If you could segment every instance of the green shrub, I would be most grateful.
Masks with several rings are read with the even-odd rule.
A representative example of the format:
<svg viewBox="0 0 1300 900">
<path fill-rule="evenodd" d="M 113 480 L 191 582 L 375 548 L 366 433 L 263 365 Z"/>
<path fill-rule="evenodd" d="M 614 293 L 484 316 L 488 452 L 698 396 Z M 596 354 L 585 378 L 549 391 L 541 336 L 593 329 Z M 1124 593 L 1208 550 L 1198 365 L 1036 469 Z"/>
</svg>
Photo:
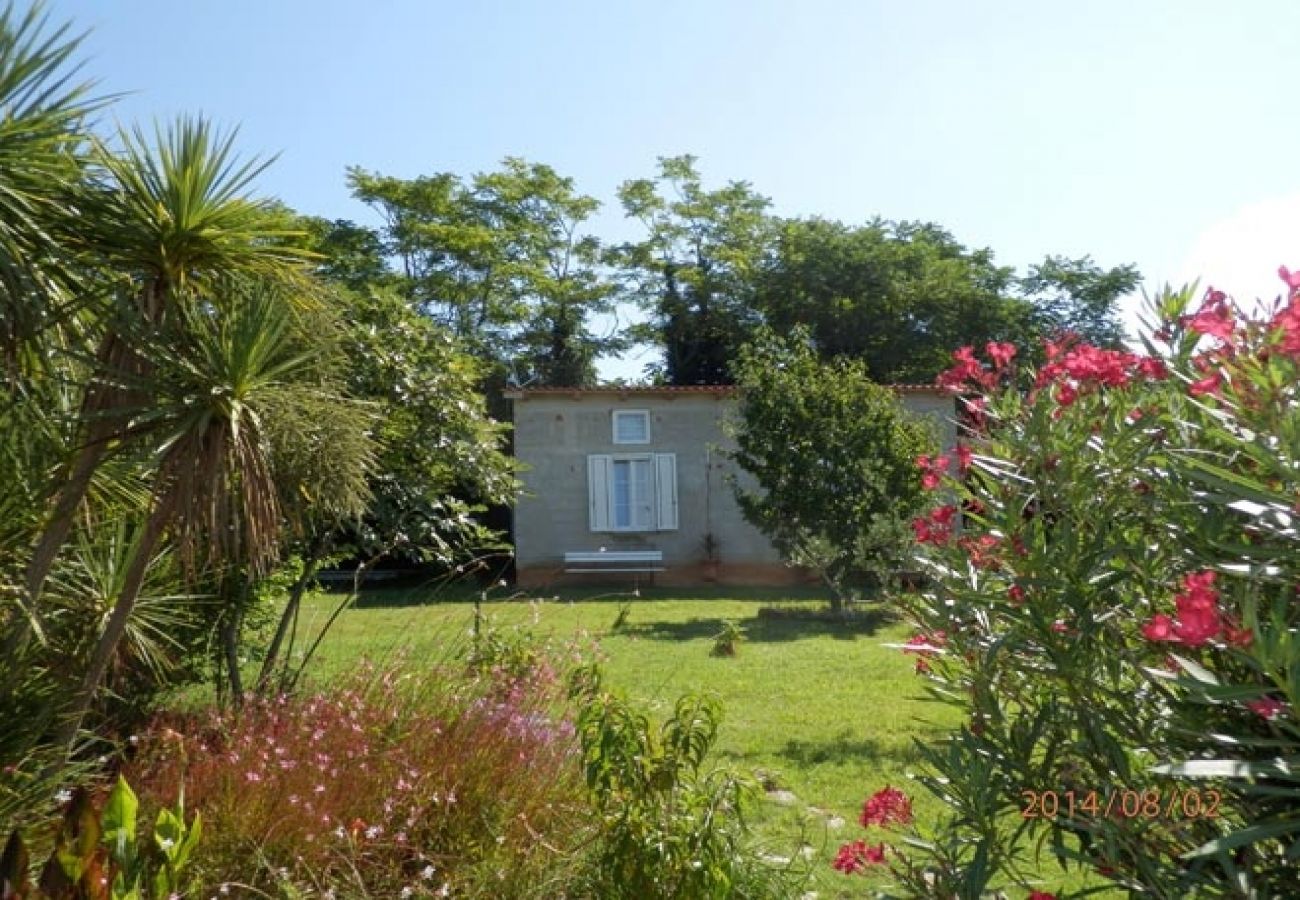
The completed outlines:
<svg viewBox="0 0 1300 900">
<path fill-rule="evenodd" d="M 619 696 L 601 690 L 599 673 L 590 668 L 575 684 L 574 694 L 582 703 L 577 722 L 585 776 L 601 818 L 601 835 L 590 855 L 590 871 L 583 895 L 620 900 L 668 900 L 672 898 L 752 898 L 797 895 L 793 878 L 761 862 L 749 839 L 743 812 L 758 790 L 755 782 L 722 768 L 706 768 L 705 764 L 716 737 L 721 712 L 714 701 L 690 694 L 679 699 L 671 716 L 657 728 Z"/>
</svg>

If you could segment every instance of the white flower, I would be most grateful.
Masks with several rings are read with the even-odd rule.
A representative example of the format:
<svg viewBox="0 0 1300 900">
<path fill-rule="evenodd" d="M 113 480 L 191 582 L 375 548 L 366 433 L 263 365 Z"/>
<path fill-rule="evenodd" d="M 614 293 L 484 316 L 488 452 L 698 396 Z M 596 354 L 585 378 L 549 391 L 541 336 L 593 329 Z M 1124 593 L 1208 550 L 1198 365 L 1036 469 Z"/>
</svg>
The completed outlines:
<svg viewBox="0 0 1300 900">
<path fill-rule="evenodd" d="M 381 826 L 371 826 L 365 830 L 365 837 L 372 840 L 379 836 L 382 831 Z"/>
<path fill-rule="evenodd" d="M 164 852 L 170 850 L 175 844 L 174 839 L 168 838 L 164 838 L 159 841 L 159 846 Z"/>
<path fill-rule="evenodd" d="M 72 794 L 70 790 L 62 789 L 57 792 L 54 797 L 54 803 L 57 805 L 63 805 L 67 803 L 71 800 Z"/>
<path fill-rule="evenodd" d="M 412 888 L 409 886 L 404 886 L 400 893 L 400 898 L 408 898 L 412 896 L 413 892 Z"/>
<path fill-rule="evenodd" d="M 421 879 L 430 881 L 435 873 L 435 869 L 433 865 L 429 864 L 419 873 Z"/>
</svg>

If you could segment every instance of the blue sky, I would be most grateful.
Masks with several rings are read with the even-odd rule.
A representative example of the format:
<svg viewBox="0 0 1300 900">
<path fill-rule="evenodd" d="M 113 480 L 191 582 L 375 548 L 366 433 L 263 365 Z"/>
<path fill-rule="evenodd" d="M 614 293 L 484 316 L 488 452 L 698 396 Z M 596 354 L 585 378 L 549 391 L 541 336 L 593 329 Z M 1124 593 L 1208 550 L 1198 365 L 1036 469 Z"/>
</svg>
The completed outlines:
<svg viewBox="0 0 1300 900">
<path fill-rule="evenodd" d="M 785 215 L 818 214 L 854 222 L 879 216 L 939 222 L 969 246 L 991 247 L 1000 262 L 1022 268 L 1048 254 L 1091 255 L 1104 265 L 1136 262 L 1151 287 L 1199 276 L 1242 297 L 1277 293 L 1276 265 L 1300 266 L 1300 123 L 1294 50 L 1300 4 L 1285 1 L 941 2 L 827 2 L 460 2 L 304 0 L 51 0 L 51 16 L 86 30 L 86 70 L 108 92 L 128 92 L 113 114 L 128 123 L 196 112 L 240 129 L 239 146 L 250 155 L 280 154 L 258 186 L 305 213 L 374 222 L 367 210 L 348 196 L 343 170 L 351 164 L 398 176 L 488 170 L 508 154 L 548 163 L 606 204 L 594 231 L 616 240 L 636 233 L 619 215 L 613 191 L 623 179 L 652 175 L 657 156 L 694 153 L 709 183 L 747 179 Z"/>
</svg>

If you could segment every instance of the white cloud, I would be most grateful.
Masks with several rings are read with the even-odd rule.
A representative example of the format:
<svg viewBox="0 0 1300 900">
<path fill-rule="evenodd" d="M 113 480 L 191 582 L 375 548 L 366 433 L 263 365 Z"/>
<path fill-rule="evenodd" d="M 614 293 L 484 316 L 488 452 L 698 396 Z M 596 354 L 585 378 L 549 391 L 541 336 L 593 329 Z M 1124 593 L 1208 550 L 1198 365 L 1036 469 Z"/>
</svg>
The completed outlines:
<svg viewBox="0 0 1300 900">
<path fill-rule="evenodd" d="M 1184 258 L 1173 281 L 1179 284 L 1199 278 L 1202 286 L 1213 286 L 1234 296 L 1240 305 L 1249 309 L 1256 299 L 1269 304 L 1285 290 L 1277 274 L 1278 267 L 1300 268 L 1300 191 L 1268 199 L 1248 205 L 1206 229 L 1196 240 Z"/>
</svg>

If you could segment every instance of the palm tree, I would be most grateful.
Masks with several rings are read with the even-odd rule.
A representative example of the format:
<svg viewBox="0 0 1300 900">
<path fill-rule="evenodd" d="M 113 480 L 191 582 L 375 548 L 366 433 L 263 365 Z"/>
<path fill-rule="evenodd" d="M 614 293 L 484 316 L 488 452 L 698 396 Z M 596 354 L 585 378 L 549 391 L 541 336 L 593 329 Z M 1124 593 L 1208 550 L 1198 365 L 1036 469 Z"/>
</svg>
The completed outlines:
<svg viewBox="0 0 1300 900">
<path fill-rule="evenodd" d="M 87 163 L 85 117 L 103 102 L 89 99 L 89 84 L 75 81 L 76 68 L 69 63 L 81 39 L 68 36 L 68 26 L 51 30 L 38 4 L 20 16 L 10 4 L 0 10 L 0 169 L 0 367 L 4 380 L 12 389 L 26 366 L 41 359 L 43 354 L 30 352 L 43 332 L 60 322 L 70 311 L 77 279 L 67 257 L 58 247 L 58 232 L 74 215 L 73 200 L 77 186 L 84 180 Z"/>
<path fill-rule="evenodd" d="M 235 279 L 176 306 L 167 325 L 132 341 L 149 340 L 152 364 L 147 389 L 137 372 L 129 373 L 123 390 L 144 400 L 131 417 L 140 430 L 157 438 L 151 500 L 113 607 L 95 645 L 67 715 L 55 736 L 59 746 L 71 746 L 132 617 L 151 560 L 166 534 L 174 541 L 182 567 L 192 573 L 238 568 L 256 577 L 273 561 L 280 543 L 282 519 L 271 462 L 267 415 L 308 386 L 319 384 L 319 357 L 289 296 L 262 283 Z"/>
<path fill-rule="evenodd" d="M 90 364 L 95 371 L 82 402 L 80 437 L 26 571 L 25 590 L 30 612 L 38 608 L 40 593 L 100 463 L 113 448 L 141 435 L 143 424 L 128 417 L 148 403 L 139 386 L 149 383 L 154 361 L 129 337 L 164 328 L 188 304 L 203 302 L 220 285 L 242 277 L 310 294 L 310 281 L 299 264 L 305 255 L 284 242 L 285 234 L 274 224 L 270 204 L 248 198 L 246 189 L 265 164 L 238 161 L 232 153 L 233 135 L 220 136 L 202 119 L 183 119 L 167 132 L 160 131 L 152 147 L 141 132 L 122 133 L 119 153 L 98 144 L 95 155 L 99 175 L 80 197 L 79 226 L 64 236 L 64 251 L 75 256 L 81 266 L 96 273 L 108 299 L 98 350 Z M 12 632 L 5 651 L 14 652 L 31 634 L 21 626 Z"/>
</svg>

